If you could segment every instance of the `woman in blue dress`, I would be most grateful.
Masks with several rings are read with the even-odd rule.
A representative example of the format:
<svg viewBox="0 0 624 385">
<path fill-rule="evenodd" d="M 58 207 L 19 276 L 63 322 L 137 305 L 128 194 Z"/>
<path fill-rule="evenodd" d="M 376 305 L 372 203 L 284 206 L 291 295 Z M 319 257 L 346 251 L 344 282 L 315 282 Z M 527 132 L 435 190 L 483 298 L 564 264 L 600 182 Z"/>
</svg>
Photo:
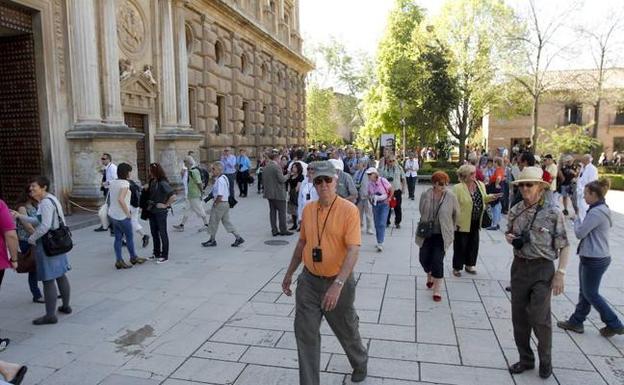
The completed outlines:
<svg viewBox="0 0 624 385">
<path fill-rule="evenodd" d="M 69 314 L 73 311 L 69 305 L 70 297 L 70 285 L 66 273 L 71 269 L 67 254 L 52 256 L 46 255 L 43 247 L 41 238 L 51 229 L 56 229 L 60 227 L 59 219 L 65 221 L 60 202 L 55 196 L 48 192 L 50 184 L 49 178 L 39 175 L 30 185 L 30 193 L 32 198 L 38 201 L 37 216 L 32 218 L 14 211 L 14 216 L 35 226 L 35 231 L 28 239 L 29 244 L 35 246 L 36 253 L 37 279 L 43 283 L 46 314 L 32 321 L 34 325 L 57 324 L 56 308 L 57 300 L 57 284 L 63 304 L 57 310 L 62 313 Z"/>
</svg>

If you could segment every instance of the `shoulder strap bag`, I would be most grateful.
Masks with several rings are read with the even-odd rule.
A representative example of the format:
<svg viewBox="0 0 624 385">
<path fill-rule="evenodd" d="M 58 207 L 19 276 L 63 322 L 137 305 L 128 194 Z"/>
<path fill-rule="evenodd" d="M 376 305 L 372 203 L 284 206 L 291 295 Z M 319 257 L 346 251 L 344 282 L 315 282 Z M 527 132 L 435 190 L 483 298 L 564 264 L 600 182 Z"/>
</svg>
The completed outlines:
<svg viewBox="0 0 624 385">
<path fill-rule="evenodd" d="M 427 221 L 419 221 L 416 232 L 417 237 L 424 238 L 428 238 L 433 235 L 433 231 L 435 220 L 444 201 L 446 196 L 446 192 L 442 198 L 435 212 L 434 216 Z"/>
<path fill-rule="evenodd" d="M 50 200 L 53 203 L 59 224 L 58 229 L 50 229 L 42 238 L 42 244 L 46 256 L 51 257 L 69 252 L 73 247 L 73 243 L 70 229 L 65 224 L 61 218 L 58 207 L 53 199 L 49 198 L 45 198 Z"/>
</svg>

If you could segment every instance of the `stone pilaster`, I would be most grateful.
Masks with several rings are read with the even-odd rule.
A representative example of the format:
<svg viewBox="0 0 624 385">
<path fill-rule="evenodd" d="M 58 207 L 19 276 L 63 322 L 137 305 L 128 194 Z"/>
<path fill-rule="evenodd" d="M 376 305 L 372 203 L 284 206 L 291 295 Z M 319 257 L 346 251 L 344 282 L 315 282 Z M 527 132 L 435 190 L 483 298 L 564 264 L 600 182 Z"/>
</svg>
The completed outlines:
<svg viewBox="0 0 624 385">
<path fill-rule="evenodd" d="M 76 128 L 83 125 L 100 124 L 102 118 L 101 109 L 100 74 L 97 48 L 98 44 L 96 35 L 95 0 L 67 0 L 70 31 L 69 38 L 71 52 L 70 56 L 73 93 L 73 99 L 76 118 Z"/>
<path fill-rule="evenodd" d="M 104 123 L 118 125 L 123 124 L 123 116 L 121 104 L 121 97 L 119 71 L 119 63 L 117 25 L 116 8 L 116 0 L 99 0 L 101 13 L 101 31 L 102 47 L 101 51 L 102 55 L 101 66 L 102 64 L 103 106 L 103 119 Z"/>
<path fill-rule="evenodd" d="M 178 128 L 190 128 L 189 109 L 188 86 L 188 57 L 186 39 L 186 29 L 184 11 L 184 5 L 185 1 L 179 0 L 175 2 L 175 33 L 176 51 L 177 93 L 177 98 Z"/>
<path fill-rule="evenodd" d="M 175 55 L 173 29 L 173 21 L 171 0 L 159 0 L 160 14 L 160 20 L 162 68 L 160 79 L 161 83 L 161 91 L 159 96 L 161 100 L 161 111 L 162 115 L 161 124 L 161 128 L 163 132 L 177 128 L 177 120 L 176 81 Z"/>
</svg>

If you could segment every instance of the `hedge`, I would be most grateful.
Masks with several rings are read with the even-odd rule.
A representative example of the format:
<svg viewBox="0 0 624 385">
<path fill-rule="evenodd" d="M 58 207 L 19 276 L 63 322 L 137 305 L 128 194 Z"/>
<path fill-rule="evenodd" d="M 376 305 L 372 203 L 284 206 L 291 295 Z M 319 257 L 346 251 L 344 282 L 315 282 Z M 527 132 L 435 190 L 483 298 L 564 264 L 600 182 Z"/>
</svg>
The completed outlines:
<svg viewBox="0 0 624 385">
<path fill-rule="evenodd" d="M 618 174 L 600 174 L 600 176 L 603 176 L 609 178 L 611 182 L 611 189 L 616 190 L 624 190 L 624 175 Z"/>
</svg>

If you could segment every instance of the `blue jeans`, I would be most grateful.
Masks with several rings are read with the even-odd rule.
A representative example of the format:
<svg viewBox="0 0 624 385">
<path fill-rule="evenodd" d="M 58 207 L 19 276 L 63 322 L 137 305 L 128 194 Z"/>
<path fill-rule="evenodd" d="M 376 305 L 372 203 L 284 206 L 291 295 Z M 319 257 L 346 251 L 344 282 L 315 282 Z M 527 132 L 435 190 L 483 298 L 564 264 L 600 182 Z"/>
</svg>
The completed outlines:
<svg viewBox="0 0 624 385">
<path fill-rule="evenodd" d="M 132 229 L 132 223 L 130 217 L 123 220 L 118 220 L 111 218 L 112 225 L 114 230 L 114 249 L 116 257 L 116 261 L 122 261 L 122 240 L 125 235 L 125 237 L 127 246 L 131 259 L 135 259 L 137 257 L 135 251 L 134 245 L 134 241 Z"/>
<path fill-rule="evenodd" d="M 28 278 L 29 288 L 34 299 L 38 299 L 42 298 L 42 294 L 38 286 L 37 274 L 35 270 L 34 272 L 28 272 Z M 28 242 L 24 240 L 19 240 L 19 247 L 22 253 L 27 253 L 31 246 Z"/>
<path fill-rule="evenodd" d="M 377 243 L 379 244 L 383 244 L 385 235 L 386 224 L 388 216 L 389 210 L 389 205 L 386 203 L 378 203 L 372 206 Z"/>
<path fill-rule="evenodd" d="M 500 224 L 502 209 L 502 204 L 500 200 L 496 203 L 496 204 L 492 206 L 492 227 L 498 226 Z"/>
<path fill-rule="evenodd" d="M 622 323 L 606 301 L 599 293 L 601 279 L 611 262 L 611 258 L 589 258 L 581 256 L 579 266 L 579 279 L 580 283 L 579 300 L 574 313 L 570 318 L 569 322 L 576 325 L 582 325 L 590 311 L 592 306 L 597 310 L 600 315 L 601 320 L 610 328 L 619 328 L 623 327 Z"/>
</svg>

